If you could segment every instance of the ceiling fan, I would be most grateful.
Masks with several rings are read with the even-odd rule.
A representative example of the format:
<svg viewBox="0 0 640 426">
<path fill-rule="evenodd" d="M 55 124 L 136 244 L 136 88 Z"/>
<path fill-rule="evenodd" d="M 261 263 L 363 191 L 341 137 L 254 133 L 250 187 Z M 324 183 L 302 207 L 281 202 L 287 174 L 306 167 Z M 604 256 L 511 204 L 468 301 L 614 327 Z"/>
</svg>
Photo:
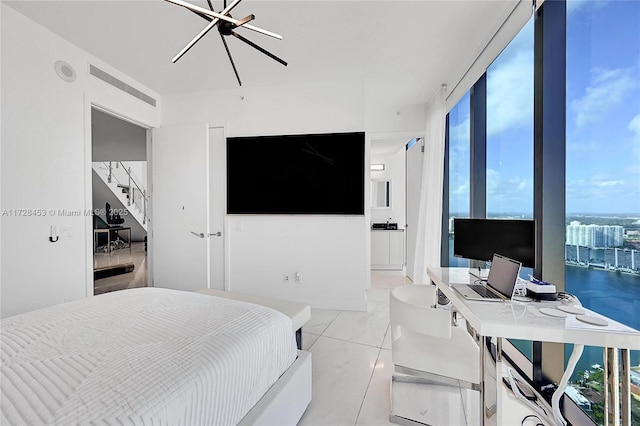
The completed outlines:
<svg viewBox="0 0 640 426">
<path fill-rule="evenodd" d="M 241 0 L 233 0 L 227 7 L 227 0 L 224 0 L 224 6 L 223 10 L 215 13 L 211 0 L 206 0 L 209 6 L 209 10 L 186 2 L 182 0 L 165 0 L 165 1 L 184 7 L 210 23 L 171 60 L 174 64 L 201 39 L 212 29 L 216 26 L 232 66 L 238 82 L 241 87 L 242 83 L 229 49 L 225 37 L 231 35 L 242 41 L 285 66 L 287 66 L 287 62 L 269 52 L 236 32 L 235 29 L 241 27 L 281 40 L 282 36 L 249 24 L 249 22 L 255 19 L 255 15 L 251 14 L 239 20 L 233 18 L 230 14 L 231 10 L 237 6 Z"/>
</svg>

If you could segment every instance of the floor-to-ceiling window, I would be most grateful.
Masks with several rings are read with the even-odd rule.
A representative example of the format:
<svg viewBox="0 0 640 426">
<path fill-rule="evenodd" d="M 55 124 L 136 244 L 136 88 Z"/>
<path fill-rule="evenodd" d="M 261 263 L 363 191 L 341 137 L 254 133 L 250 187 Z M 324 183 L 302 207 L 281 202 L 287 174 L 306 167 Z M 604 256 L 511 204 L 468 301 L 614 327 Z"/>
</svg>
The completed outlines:
<svg viewBox="0 0 640 426">
<path fill-rule="evenodd" d="M 496 59 L 487 70 L 486 121 L 487 136 L 486 141 L 486 196 L 487 218 L 533 219 L 533 159 L 534 89 L 534 23 L 532 18 Z M 511 343 L 528 358 L 532 360 L 532 342 L 512 339 Z M 531 268 L 522 268 L 521 276 L 526 277 L 533 272 Z"/>
<path fill-rule="evenodd" d="M 566 166 L 566 222 L 565 271 L 567 291 L 578 296 L 583 305 L 629 326 L 640 329 L 640 1 L 589 1 L 567 0 Z M 579 391 L 578 402 L 598 424 L 603 422 L 603 393 L 602 372 L 603 356 L 601 348 L 586 348 L 572 379 L 572 386 Z M 631 352 L 633 392 L 636 396 L 632 401 L 632 423 L 640 425 L 640 352 Z"/>
<path fill-rule="evenodd" d="M 566 275 L 564 290 L 577 295 L 585 306 L 635 328 L 640 329 L 640 24 L 640 1 L 593 1 L 568 0 L 566 28 L 566 105 L 559 95 L 561 108 L 545 105 L 534 113 L 550 127 L 549 117 L 559 117 L 548 111 L 566 111 L 566 125 L 547 140 L 537 127 L 538 137 L 555 146 L 566 138 L 566 166 L 563 157 L 558 165 L 546 159 L 545 166 L 566 172 L 545 180 L 541 187 L 534 187 L 533 171 L 534 95 L 533 81 L 535 72 L 542 74 L 542 68 L 533 63 L 534 30 L 546 34 L 547 28 L 529 23 L 504 50 L 486 72 L 486 183 L 486 208 L 488 217 L 533 217 L 535 197 L 539 207 L 541 194 L 548 194 L 550 189 L 544 185 L 560 185 L 566 180 L 566 210 L 542 206 L 542 212 L 536 210 L 537 217 L 553 215 L 553 227 L 566 223 L 565 267 L 560 269 L 560 276 Z M 570 396 L 598 423 L 602 423 L 602 348 L 587 348 L 572 379 Z M 640 354 L 632 351 L 632 424 L 640 424 Z M 451 217 L 456 213 L 456 206 L 467 205 L 467 199 L 454 199 L 456 186 L 450 184 L 448 193 Z M 454 181 L 459 159 L 449 152 L 449 180 Z M 451 122 L 459 124 L 461 107 L 459 103 L 448 115 Z M 530 358 L 531 342 L 515 342 L 516 346 Z M 564 18 L 553 23 L 561 26 L 562 42 L 553 46 L 564 46 Z M 552 236 L 551 245 L 558 243 L 561 251 L 564 235 Z M 553 92 L 546 91 L 546 103 L 553 103 Z M 560 70 L 561 80 L 555 79 L 554 84 L 564 85 L 564 72 Z M 471 107 L 471 123 L 478 119 Z M 541 371 L 540 365 L 534 361 L 534 370 Z M 538 363 L 543 352 L 538 351 L 536 355 Z M 452 134 L 450 129 L 450 148 L 453 149 Z M 545 72 L 553 72 L 553 67 L 547 66 Z M 557 87 L 545 83 L 541 87 Z M 474 133 L 473 124 L 467 131 Z"/>
<path fill-rule="evenodd" d="M 448 152 L 449 186 L 448 197 L 449 201 L 448 234 L 447 244 L 448 244 L 449 261 L 448 265 L 453 267 L 458 266 L 465 267 L 469 266 L 469 260 L 453 257 L 453 217 L 469 218 L 470 212 L 470 92 L 467 92 L 449 113 L 448 139 L 449 143 Z"/>
</svg>

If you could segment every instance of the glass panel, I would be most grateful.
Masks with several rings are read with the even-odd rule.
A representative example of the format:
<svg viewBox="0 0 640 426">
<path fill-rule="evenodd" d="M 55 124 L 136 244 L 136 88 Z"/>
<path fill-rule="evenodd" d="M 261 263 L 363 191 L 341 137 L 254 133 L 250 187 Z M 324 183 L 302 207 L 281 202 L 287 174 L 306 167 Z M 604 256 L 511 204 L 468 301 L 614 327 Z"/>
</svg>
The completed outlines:
<svg viewBox="0 0 640 426">
<path fill-rule="evenodd" d="M 534 23 L 531 19 L 487 70 L 487 218 L 533 218 L 533 158 L 534 82 Z M 511 343 L 531 361 L 533 346 L 531 341 L 510 339 Z M 525 278 L 534 273 L 532 268 L 522 268 L 520 275 Z"/>
<path fill-rule="evenodd" d="M 505 218 L 533 218 L 533 110 L 534 104 L 533 79 L 534 75 L 533 58 L 533 20 L 531 20 L 505 49 L 488 69 L 487 74 L 487 216 Z"/>
<path fill-rule="evenodd" d="M 567 4 L 567 86 L 566 99 L 567 119 L 566 138 L 567 144 L 566 177 L 566 290 L 577 296 L 584 306 L 637 329 L 640 327 L 640 51 L 640 1 L 589 2 L 569 0 Z M 602 376 L 600 369 L 603 357 L 601 348 L 585 348 L 585 352 L 578 365 L 571 382 L 576 398 L 586 397 L 590 404 L 581 404 L 588 415 L 598 423 L 603 423 L 602 406 Z M 640 389 L 632 385 L 632 424 L 640 424 Z M 640 384 L 640 353 L 631 351 L 632 381 Z"/>
<path fill-rule="evenodd" d="M 470 100 L 470 92 L 467 92 L 463 97 L 449 113 L 449 237 L 448 241 L 449 253 L 449 267 L 469 267 L 469 260 L 453 257 L 453 217 L 469 218 L 470 214 Z"/>
</svg>

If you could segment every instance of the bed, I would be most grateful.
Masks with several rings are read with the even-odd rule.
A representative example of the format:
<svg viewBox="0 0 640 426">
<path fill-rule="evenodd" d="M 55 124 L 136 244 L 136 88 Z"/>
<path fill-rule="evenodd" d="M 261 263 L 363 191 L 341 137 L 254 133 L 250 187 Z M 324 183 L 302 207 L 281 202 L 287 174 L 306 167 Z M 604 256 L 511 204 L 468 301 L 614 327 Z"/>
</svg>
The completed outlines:
<svg viewBox="0 0 640 426">
<path fill-rule="evenodd" d="M 119 291 L 46 308 L 2 320 L 0 356 L 1 366 L 1 424 L 70 424 L 74 423 L 199 425 L 296 424 L 311 398 L 310 354 L 297 350 L 290 318 L 275 310 L 259 305 L 201 294 L 156 288 L 142 288 Z"/>
</svg>

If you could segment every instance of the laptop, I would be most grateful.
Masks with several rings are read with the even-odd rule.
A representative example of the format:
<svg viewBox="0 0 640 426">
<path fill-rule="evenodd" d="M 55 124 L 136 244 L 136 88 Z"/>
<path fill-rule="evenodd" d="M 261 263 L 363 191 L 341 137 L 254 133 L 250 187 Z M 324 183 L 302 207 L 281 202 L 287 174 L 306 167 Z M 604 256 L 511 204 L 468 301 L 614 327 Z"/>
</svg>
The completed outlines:
<svg viewBox="0 0 640 426">
<path fill-rule="evenodd" d="M 486 285 L 480 283 L 459 285 L 453 285 L 454 290 L 467 300 L 496 301 L 506 301 L 511 300 L 522 263 L 498 254 L 494 254 L 489 273 Z"/>
</svg>

